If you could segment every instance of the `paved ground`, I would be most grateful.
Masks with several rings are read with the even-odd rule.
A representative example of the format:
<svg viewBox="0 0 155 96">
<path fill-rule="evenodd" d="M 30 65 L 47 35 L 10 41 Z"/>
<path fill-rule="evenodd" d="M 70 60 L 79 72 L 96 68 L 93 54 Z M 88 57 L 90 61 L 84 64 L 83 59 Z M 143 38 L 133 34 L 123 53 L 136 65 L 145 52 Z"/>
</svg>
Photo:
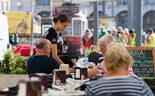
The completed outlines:
<svg viewBox="0 0 155 96">
<path fill-rule="evenodd" d="M 18 81 L 23 80 L 28 80 L 28 78 L 29 80 L 28 75 L 12 74 L 0 74 L 0 90 L 2 90 L 8 87 L 14 86 L 14 85 L 18 84 Z"/>
</svg>

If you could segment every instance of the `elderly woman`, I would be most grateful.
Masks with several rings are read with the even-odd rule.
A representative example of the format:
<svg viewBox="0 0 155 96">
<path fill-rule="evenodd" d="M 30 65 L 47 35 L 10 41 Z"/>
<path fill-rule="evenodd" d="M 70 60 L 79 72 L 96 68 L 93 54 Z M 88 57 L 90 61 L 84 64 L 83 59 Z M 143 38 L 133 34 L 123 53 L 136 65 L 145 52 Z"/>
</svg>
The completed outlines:
<svg viewBox="0 0 155 96">
<path fill-rule="evenodd" d="M 101 96 L 121 96 L 154 96 L 152 92 L 145 82 L 139 78 L 135 76 L 129 76 L 127 75 L 128 69 L 133 63 L 133 59 L 126 48 L 121 44 L 117 43 L 112 43 L 108 45 L 106 54 L 105 55 L 104 65 L 107 71 L 107 74 L 103 77 L 97 80 L 90 83 L 85 90 L 86 94 L 86 95 Z"/>
</svg>

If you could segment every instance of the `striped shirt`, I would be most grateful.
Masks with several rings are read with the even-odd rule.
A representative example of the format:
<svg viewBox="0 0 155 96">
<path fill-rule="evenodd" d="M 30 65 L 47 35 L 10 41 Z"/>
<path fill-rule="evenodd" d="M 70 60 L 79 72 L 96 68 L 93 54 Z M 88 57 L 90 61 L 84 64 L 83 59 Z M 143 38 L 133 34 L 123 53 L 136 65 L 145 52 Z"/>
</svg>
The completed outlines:
<svg viewBox="0 0 155 96">
<path fill-rule="evenodd" d="M 137 77 L 133 76 L 121 76 L 117 77 L 103 77 L 97 80 L 93 81 L 87 85 L 86 90 L 85 88 L 86 95 L 97 96 L 95 95 L 99 96 L 97 95 L 104 96 L 121 96 L 119 95 L 124 96 L 154 96 L 154 95 L 150 89 L 144 81 Z"/>
<path fill-rule="evenodd" d="M 99 60 L 99 62 L 97 66 L 95 67 L 96 69 L 99 73 L 100 74 L 101 74 L 105 75 L 107 72 L 104 65 L 104 57 L 100 57 Z M 127 75 L 132 76 L 136 76 L 133 71 L 132 67 L 129 67 L 128 70 Z"/>
</svg>

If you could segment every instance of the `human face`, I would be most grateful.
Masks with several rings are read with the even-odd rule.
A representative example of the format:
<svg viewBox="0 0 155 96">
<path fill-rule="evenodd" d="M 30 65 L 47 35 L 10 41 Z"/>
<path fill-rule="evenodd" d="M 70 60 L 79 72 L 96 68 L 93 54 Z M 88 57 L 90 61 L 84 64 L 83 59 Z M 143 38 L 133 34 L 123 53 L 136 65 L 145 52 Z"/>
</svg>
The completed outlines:
<svg viewBox="0 0 155 96">
<path fill-rule="evenodd" d="M 50 56 L 51 49 L 51 45 L 49 44 L 47 45 L 46 45 L 45 49 L 46 55 Z"/>
<path fill-rule="evenodd" d="M 59 22 L 59 31 L 64 31 L 65 29 L 69 24 L 69 22 L 65 22 L 63 23 Z"/>
<path fill-rule="evenodd" d="M 102 52 L 103 57 L 106 51 L 106 47 L 103 43 L 99 45 L 100 47 L 100 52 Z"/>
</svg>

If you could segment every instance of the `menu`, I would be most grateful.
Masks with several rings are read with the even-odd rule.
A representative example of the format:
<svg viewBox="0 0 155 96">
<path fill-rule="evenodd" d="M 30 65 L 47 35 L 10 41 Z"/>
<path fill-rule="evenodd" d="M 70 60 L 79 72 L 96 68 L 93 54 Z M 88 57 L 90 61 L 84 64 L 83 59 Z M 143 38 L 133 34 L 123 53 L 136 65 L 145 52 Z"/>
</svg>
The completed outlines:
<svg viewBox="0 0 155 96">
<path fill-rule="evenodd" d="M 134 59 L 133 70 L 136 75 L 140 77 L 153 77 L 155 76 L 154 72 L 155 74 L 154 66 L 155 68 L 154 63 L 155 63 L 154 60 L 154 48 L 140 47 L 131 47 L 129 48 L 129 47 L 127 48 Z"/>
</svg>

